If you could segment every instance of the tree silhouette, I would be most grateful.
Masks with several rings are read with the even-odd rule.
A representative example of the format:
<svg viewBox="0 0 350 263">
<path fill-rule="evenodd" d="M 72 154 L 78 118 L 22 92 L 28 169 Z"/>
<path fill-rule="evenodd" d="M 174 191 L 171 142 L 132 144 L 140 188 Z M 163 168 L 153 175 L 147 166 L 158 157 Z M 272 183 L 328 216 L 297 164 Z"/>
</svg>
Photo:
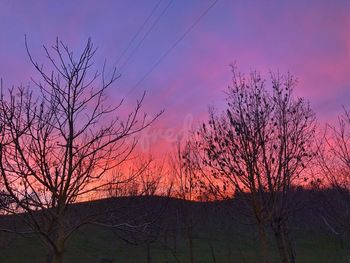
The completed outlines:
<svg viewBox="0 0 350 263">
<path fill-rule="evenodd" d="M 57 39 L 52 49 L 44 48 L 49 64 L 48 69 L 35 61 L 26 45 L 30 60 L 40 76 L 40 80 L 33 80 L 36 89 L 24 88 L 10 89 L 8 94 L 1 93 L 0 111 L 1 125 L 0 162 L 0 171 L 7 193 L 16 204 L 7 209 L 15 213 L 22 212 L 31 231 L 35 232 L 49 249 L 48 262 L 61 263 L 66 241 L 78 228 L 93 221 L 95 217 L 84 215 L 72 216 L 70 204 L 94 195 L 97 191 L 113 183 L 108 180 L 108 172 L 125 161 L 134 149 L 137 142 L 133 136 L 149 126 L 159 115 L 148 120 L 147 115 L 140 115 L 144 94 L 134 107 L 124 118 L 122 112 L 123 99 L 114 105 L 108 105 L 106 92 L 118 78 L 115 71 L 108 79 L 105 75 L 105 65 L 101 72 L 93 70 L 93 58 L 96 52 L 90 39 L 81 53 L 77 56 L 62 42 Z"/>
<path fill-rule="evenodd" d="M 199 182 L 198 178 L 200 171 L 199 163 L 195 151 L 195 147 L 187 140 L 182 146 L 180 142 L 176 143 L 176 148 L 174 153 L 169 160 L 169 165 L 171 168 L 171 172 L 174 182 L 174 187 L 173 191 L 175 196 L 183 200 L 179 208 L 180 213 L 184 222 L 185 234 L 188 243 L 189 257 L 189 262 L 193 263 L 195 262 L 194 245 L 194 230 L 196 223 L 194 220 L 193 210 L 188 201 L 192 201 L 197 200 L 200 194 L 199 189 Z"/>
<path fill-rule="evenodd" d="M 305 168 L 314 155 L 313 146 L 315 127 L 315 117 L 308 104 L 301 98 L 294 98 L 292 93 L 296 83 L 295 79 L 290 75 L 282 76 L 278 74 L 271 76 L 271 88 L 267 88 L 266 81 L 262 79 L 260 75 L 254 72 L 247 78 L 233 70 L 233 82 L 227 91 L 227 104 L 225 112 L 219 113 L 214 109 L 210 109 L 209 121 L 203 124 L 197 134 L 197 145 L 201 151 L 203 163 L 211 169 L 210 174 L 209 187 L 225 196 L 235 192 L 237 197 L 243 198 L 252 212 L 252 217 L 258 229 L 261 246 L 261 260 L 268 262 L 268 241 L 266 227 L 271 226 L 275 236 L 282 262 L 295 262 L 294 250 L 290 241 L 288 229 L 288 221 L 291 210 L 290 190 L 293 184 L 300 179 Z"/>
<path fill-rule="evenodd" d="M 346 240 L 350 238 L 350 147 L 350 136 L 349 132 L 350 118 L 350 113 L 345 109 L 344 113 L 338 117 L 338 121 L 337 125 L 327 125 L 326 130 L 318 151 L 318 161 L 320 173 L 318 178 L 313 182 L 313 186 L 322 190 L 321 193 L 328 193 L 328 195 L 324 194 L 322 199 L 321 216 L 324 223 L 331 232 L 337 235 L 341 238 L 343 244 L 347 244 Z M 350 247 L 342 246 L 346 249 L 347 257 L 350 258 Z"/>
</svg>

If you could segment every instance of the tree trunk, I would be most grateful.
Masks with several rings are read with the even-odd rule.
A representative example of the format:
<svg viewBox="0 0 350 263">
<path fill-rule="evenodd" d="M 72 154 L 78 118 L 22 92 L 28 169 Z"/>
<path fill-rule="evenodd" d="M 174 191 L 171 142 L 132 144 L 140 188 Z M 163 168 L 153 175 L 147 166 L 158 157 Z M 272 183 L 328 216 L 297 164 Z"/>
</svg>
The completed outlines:
<svg viewBox="0 0 350 263">
<path fill-rule="evenodd" d="M 287 246 L 289 257 L 289 259 L 290 263 L 295 263 L 296 261 L 296 257 L 295 248 L 290 236 L 289 231 L 287 225 L 285 225 L 284 228 L 284 233 L 285 241 Z"/>
<path fill-rule="evenodd" d="M 189 245 L 190 261 L 192 263 L 194 263 L 194 259 L 193 246 L 193 231 L 192 218 L 190 218 L 190 220 L 187 230 L 188 239 Z"/>
<path fill-rule="evenodd" d="M 287 250 L 286 244 L 283 232 L 282 231 L 280 227 L 279 229 L 274 231 L 276 241 L 280 258 L 281 262 L 284 263 L 290 263 Z"/>
<path fill-rule="evenodd" d="M 52 263 L 62 263 L 63 261 L 63 253 L 61 252 L 56 252 L 58 253 L 54 253 Z"/>
<path fill-rule="evenodd" d="M 281 262 L 286 263 L 295 263 L 296 259 L 294 247 L 290 238 L 289 233 L 287 226 L 285 222 L 277 222 L 272 227 L 274 232 L 277 245 L 281 261 Z"/>
<path fill-rule="evenodd" d="M 269 259 L 268 244 L 267 236 L 265 228 L 263 224 L 258 224 L 259 237 L 260 243 L 260 262 L 265 263 L 269 263 Z"/>
<path fill-rule="evenodd" d="M 151 251 L 150 242 L 147 242 L 147 263 L 151 263 L 152 259 L 151 261 Z"/>
<path fill-rule="evenodd" d="M 63 224 L 58 224 L 58 228 L 56 233 L 56 237 L 55 244 L 54 248 L 49 252 L 48 257 L 48 263 L 62 263 L 63 261 L 63 255 L 64 251 L 65 241 L 63 230 L 64 229 L 60 226 Z"/>
<path fill-rule="evenodd" d="M 213 263 L 217 262 L 216 261 L 215 253 L 212 241 L 212 237 L 210 235 L 209 241 L 209 245 L 210 249 L 213 262 Z"/>
<path fill-rule="evenodd" d="M 46 262 L 49 263 L 62 263 L 63 261 L 63 252 L 61 251 L 50 251 L 47 256 L 47 258 Z"/>
</svg>

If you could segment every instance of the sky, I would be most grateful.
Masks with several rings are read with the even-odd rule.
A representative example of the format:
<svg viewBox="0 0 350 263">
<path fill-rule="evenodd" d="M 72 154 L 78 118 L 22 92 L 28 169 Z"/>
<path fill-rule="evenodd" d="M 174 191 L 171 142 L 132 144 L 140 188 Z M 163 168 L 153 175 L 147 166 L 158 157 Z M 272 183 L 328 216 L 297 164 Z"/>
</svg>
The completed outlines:
<svg viewBox="0 0 350 263">
<path fill-rule="evenodd" d="M 125 111 L 146 91 L 143 110 L 152 116 L 164 108 L 164 113 L 151 128 L 144 132 L 140 140 L 141 150 L 162 153 L 169 150 L 178 137 L 207 118 L 208 106 L 224 107 L 224 91 L 231 82 L 230 64 L 234 63 L 240 72 L 247 73 L 255 69 L 268 78 L 270 72 L 289 72 L 298 78 L 298 85 L 295 90 L 296 95 L 304 97 L 309 100 L 321 124 L 333 120 L 342 112 L 342 107 L 348 107 L 350 98 L 350 1 L 296 0 L 292 1 L 208 0 L 112 0 L 90 1 L 84 0 L 68 1 L 20 1 L 0 0 L 0 75 L 5 87 L 29 84 L 35 73 L 26 53 L 23 39 L 26 34 L 31 53 L 39 61 L 45 61 L 42 45 L 51 46 L 57 37 L 78 54 L 90 36 L 98 50 L 95 57 L 95 66 L 100 69 L 106 58 L 109 71 L 116 66 L 121 75 L 109 93 L 111 103 L 126 96 Z"/>
</svg>

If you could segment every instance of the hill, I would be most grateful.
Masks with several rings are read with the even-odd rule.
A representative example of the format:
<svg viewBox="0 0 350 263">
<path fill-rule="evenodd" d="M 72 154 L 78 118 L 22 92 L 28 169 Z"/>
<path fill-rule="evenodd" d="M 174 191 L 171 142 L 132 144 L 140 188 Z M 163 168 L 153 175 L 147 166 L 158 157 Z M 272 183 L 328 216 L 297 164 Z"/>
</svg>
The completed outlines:
<svg viewBox="0 0 350 263">
<path fill-rule="evenodd" d="M 85 225 L 71 238 L 66 249 L 65 262 L 72 262 L 76 263 L 85 262 L 189 262 L 191 251 L 196 262 L 259 262 L 257 236 L 256 232 L 247 215 L 249 211 L 245 208 L 244 204 L 237 199 L 213 202 L 192 202 L 171 198 L 154 196 L 144 197 L 131 197 L 113 198 L 73 204 L 69 208 L 71 220 L 84 216 L 92 219 L 99 218 L 98 223 Z M 292 227 L 293 239 L 296 245 L 298 262 L 313 262 L 317 263 L 346 262 L 344 242 L 340 238 L 329 230 L 315 212 L 320 204 L 320 193 L 308 191 L 302 191 L 297 195 L 304 200 L 303 205 L 294 211 L 292 218 Z M 34 235 L 18 235 L 2 232 L 0 236 L 0 262 L 34 262 L 46 262 L 46 252 L 39 239 Z M 25 230 L 24 221 L 26 214 L 14 216 L 3 216 L 0 221 L 4 229 L 8 228 L 20 230 Z M 272 253 L 273 261 L 278 263 L 278 255 L 275 247 Z M 321 193 L 327 195 L 330 199 L 333 193 Z M 273 247 L 272 237 L 270 241 Z"/>
</svg>

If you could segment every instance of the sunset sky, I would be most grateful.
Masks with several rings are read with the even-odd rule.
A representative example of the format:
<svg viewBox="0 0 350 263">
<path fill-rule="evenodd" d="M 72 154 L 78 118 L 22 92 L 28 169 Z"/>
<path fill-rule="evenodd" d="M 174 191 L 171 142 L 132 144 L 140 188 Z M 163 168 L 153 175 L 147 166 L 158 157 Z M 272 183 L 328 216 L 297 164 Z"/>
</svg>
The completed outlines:
<svg viewBox="0 0 350 263">
<path fill-rule="evenodd" d="M 146 112 L 154 114 L 165 108 L 165 113 L 147 134 L 143 144 L 144 150 L 163 151 L 175 141 L 175 133 L 189 129 L 207 116 L 208 104 L 220 107 L 224 102 L 224 90 L 230 83 L 231 76 L 229 64 L 235 63 L 240 71 L 247 73 L 252 69 L 256 69 L 266 76 L 271 71 L 290 72 L 300 80 L 295 93 L 308 99 L 316 113 L 320 122 L 332 121 L 342 110 L 342 106 L 348 107 L 350 98 L 350 1 L 304 1 L 268 1 L 192 0 L 74 1 L 23 1 L 19 2 L 1 0 L 0 5 L 0 75 L 5 87 L 22 84 L 27 85 L 35 72 L 27 56 L 24 45 L 24 35 L 27 35 L 30 50 L 37 61 L 44 61 L 42 45 L 51 46 L 57 36 L 78 54 L 90 36 L 98 50 L 95 59 L 95 67 L 100 67 L 106 58 L 109 70 L 114 66 L 120 69 L 121 77 L 110 91 L 110 100 L 117 100 L 126 96 L 126 106 L 133 104 L 145 89 L 147 94 L 144 106 Z M 130 42 L 139 30 L 134 42 Z"/>
</svg>

